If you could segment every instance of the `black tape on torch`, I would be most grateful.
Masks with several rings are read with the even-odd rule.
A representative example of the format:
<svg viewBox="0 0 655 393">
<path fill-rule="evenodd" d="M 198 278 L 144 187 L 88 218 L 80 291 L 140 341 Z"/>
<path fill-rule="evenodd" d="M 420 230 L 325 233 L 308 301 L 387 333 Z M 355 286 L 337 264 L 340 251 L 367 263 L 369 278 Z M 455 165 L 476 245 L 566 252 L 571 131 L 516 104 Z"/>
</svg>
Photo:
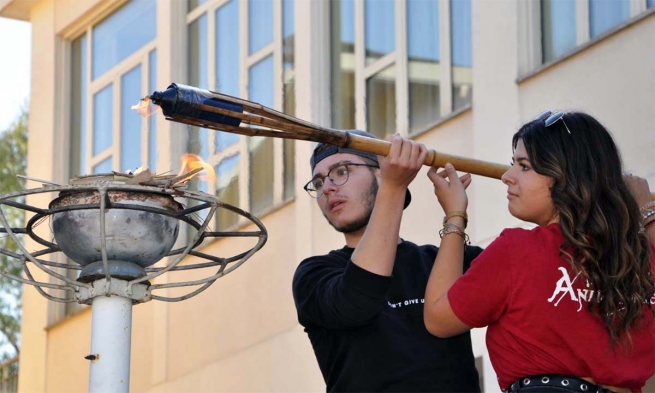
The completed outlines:
<svg viewBox="0 0 655 393">
<path fill-rule="evenodd" d="M 216 98 L 209 91 L 189 86 L 173 83 L 164 91 L 156 91 L 150 97 L 154 103 L 160 106 L 164 115 L 172 120 L 176 120 L 178 116 L 194 119 L 207 124 L 220 124 L 238 127 L 241 121 L 240 119 L 221 114 L 205 111 L 201 109 L 199 105 L 205 105 L 214 107 L 243 113 L 243 106 Z"/>
</svg>

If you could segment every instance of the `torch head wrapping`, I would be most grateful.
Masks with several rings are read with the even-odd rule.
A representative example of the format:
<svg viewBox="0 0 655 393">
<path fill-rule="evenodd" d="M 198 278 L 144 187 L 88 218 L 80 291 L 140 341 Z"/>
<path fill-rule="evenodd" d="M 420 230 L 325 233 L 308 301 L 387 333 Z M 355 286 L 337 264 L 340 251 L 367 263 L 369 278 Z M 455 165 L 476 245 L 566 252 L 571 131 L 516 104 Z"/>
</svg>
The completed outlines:
<svg viewBox="0 0 655 393">
<path fill-rule="evenodd" d="M 218 124 L 238 127 L 241 121 L 240 119 L 226 115 L 202 110 L 199 106 L 201 105 L 210 106 L 227 110 L 243 113 L 243 106 L 238 104 L 219 99 L 212 96 L 208 91 L 184 85 L 173 83 L 164 91 L 155 91 L 150 97 L 153 103 L 160 106 L 164 115 L 169 119 L 176 120 L 181 117 L 196 120 L 203 123 Z"/>
</svg>

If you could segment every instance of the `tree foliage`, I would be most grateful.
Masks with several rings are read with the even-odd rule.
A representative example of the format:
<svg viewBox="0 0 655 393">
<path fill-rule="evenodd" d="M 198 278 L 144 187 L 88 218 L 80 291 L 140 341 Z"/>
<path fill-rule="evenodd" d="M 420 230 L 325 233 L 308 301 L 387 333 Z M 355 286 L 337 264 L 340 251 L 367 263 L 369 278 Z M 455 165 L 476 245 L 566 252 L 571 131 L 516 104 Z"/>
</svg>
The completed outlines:
<svg viewBox="0 0 655 393">
<path fill-rule="evenodd" d="M 22 109 L 17 119 L 5 130 L 0 130 L 0 194 L 5 194 L 24 190 L 24 180 L 16 177 L 17 174 L 26 174 L 28 122 L 28 110 Z M 0 276 L 0 348 L 10 345 L 14 350 L 16 354 L 0 353 L 0 360 L 18 354 L 19 348 L 21 313 L 21 303 L 22 285 L 16 281 Z M 22 227 L 25 219 L 23 210 L 2 206 L 2 210 L 11 228 Z M 0 270 L 20 277 L 22 271 L 19 261 L 13 258 L 0 254 Z M 0 232 L 0 248 L 13 252 L 17 251 L 17 246 L 7 234 Z M 23 202 L 17 198 L 16 201 Z M 0 227 L 4 226 L 0 222 Z"/>
</svg>

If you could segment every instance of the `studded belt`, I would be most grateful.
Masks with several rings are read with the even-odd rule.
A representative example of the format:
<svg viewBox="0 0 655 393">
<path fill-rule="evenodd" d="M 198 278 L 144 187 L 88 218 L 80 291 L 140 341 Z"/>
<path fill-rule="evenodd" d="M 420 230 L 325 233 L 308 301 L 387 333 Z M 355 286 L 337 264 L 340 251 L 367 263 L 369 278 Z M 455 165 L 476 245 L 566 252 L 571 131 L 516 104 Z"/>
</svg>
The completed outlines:
<svg viewBox="0 0 655 393">
<path fill-rule="evenodd" d="M 517 379 L 505 392 L 508 393 L 530 393 L 571 392 L 594 393 L 612 393 L 612 391 L 596 385 L 577 377 L 561 375 L 553 375 L 550 374 L 546 375 L 530 376 Z"/>
</svg>

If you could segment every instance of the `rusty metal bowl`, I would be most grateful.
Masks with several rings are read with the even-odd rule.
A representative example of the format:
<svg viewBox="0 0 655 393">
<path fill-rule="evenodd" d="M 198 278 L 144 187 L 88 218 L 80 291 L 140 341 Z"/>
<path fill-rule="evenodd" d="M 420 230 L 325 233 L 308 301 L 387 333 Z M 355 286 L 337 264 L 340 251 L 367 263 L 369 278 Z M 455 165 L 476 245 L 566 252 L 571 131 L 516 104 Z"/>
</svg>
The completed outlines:
<svg viewBox="0 0 655 393">
<path fill-rule="evenodd" d="M 139 206 L 167 210 L 171 212 L 180 211 L 183 207 L 169 195 L 147 192 L 121 191 L 112 190 L 107 192 L 108 202 L 105 217 L 106 254 L 108 260 L 129 262 L 144 267 L 151 266 L 168 254 L 176 241 L 179 230 L 179 219 L 149 211 L 139 210 Z M 52 215 L 52 228 L 55 239 L 64 254 L 81 266 L 85 266 L 102 260 L 101 245 L 100 210 L 99 211 L 100 196 L 99 191 L 82 191 L 62 194 L 50 203 L 50 209 L 88 205 L 89 209 L 60 211 Z M 118 208 L 112 204 L 129 204 L 128 208 Z"/>
</svg>

